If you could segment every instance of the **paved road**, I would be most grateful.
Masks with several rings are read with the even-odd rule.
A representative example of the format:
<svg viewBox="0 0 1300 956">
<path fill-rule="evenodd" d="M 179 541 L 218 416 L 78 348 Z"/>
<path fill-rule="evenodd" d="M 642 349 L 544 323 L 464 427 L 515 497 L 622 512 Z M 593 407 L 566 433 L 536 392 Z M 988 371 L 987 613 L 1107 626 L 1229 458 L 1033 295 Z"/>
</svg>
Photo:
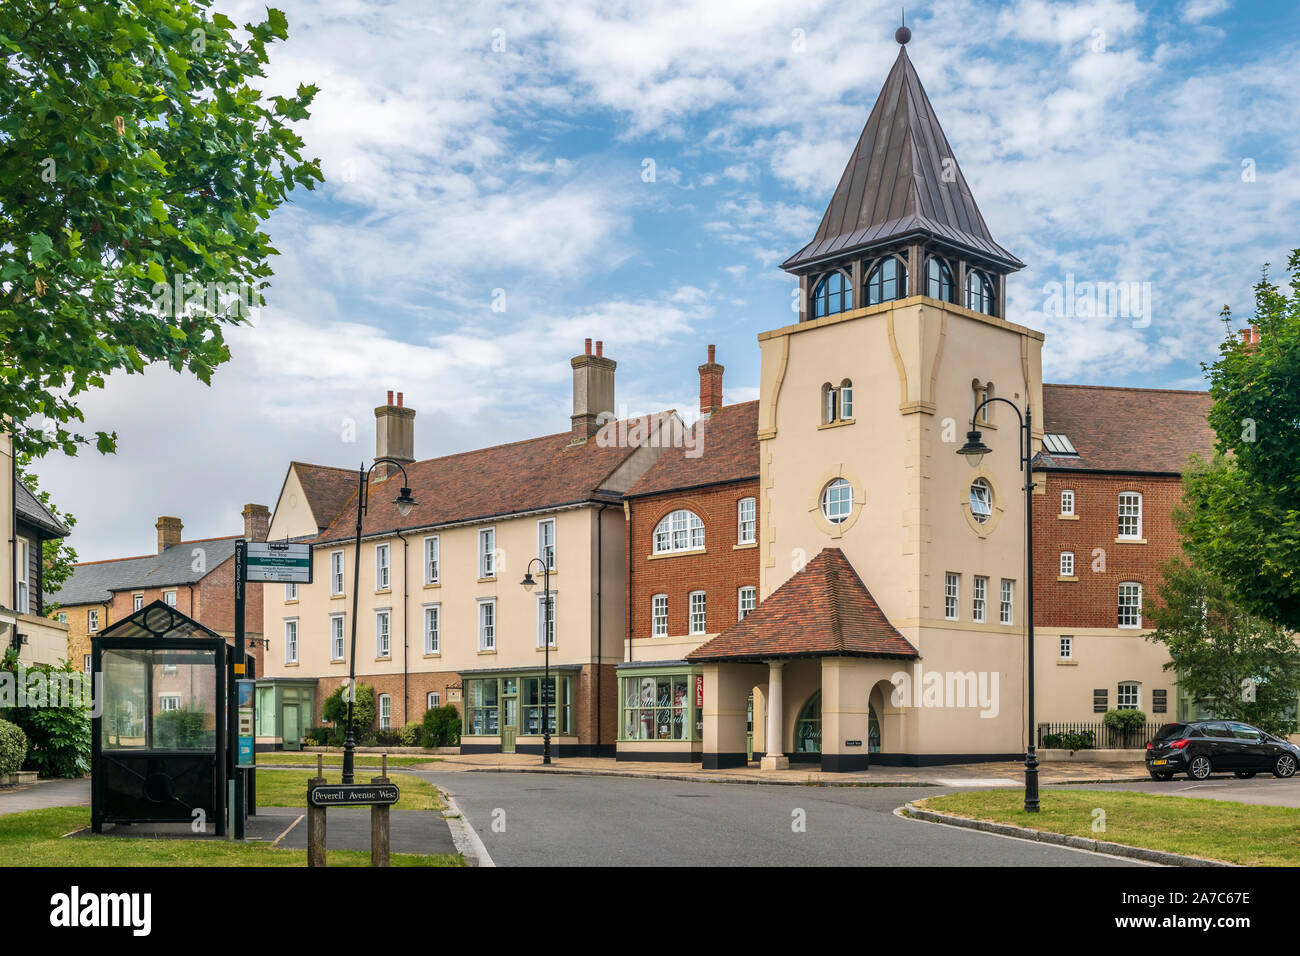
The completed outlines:
<svg viewBox="0 0 1300 956">
<path fill-rule="evenodd" d="M 831 788 L 721 784 L 609 777 L 475 772 L 429 773 L 420 775 L 451 792 L 497 865 L 719 866 L 724 865 L 824 866 L 841 865 L 1117 866 L 1130 864 L 1113 858 L 899 818 L 892 811 L 909 800 L 946 792 L 939 788 Z M 805 811 L 806 832 L 792 831 L 796 810 Z M 494 829 L 493 821 L 504 822 L 504 832 Z"/>
<path fill-rule="evenodd" d="M 60 779 L 42 780 L 33 785 L 8 791 L 0 791 L 0 815 L 50 807 L 89 805 L 91 801 L 90 777 L 76 779 Z"/>
<path fill-rule="evenodd" d="M 1161 782 L 1151 780 L 1128 783 L 1103 784 L 1072 787 L 1068 789 L 1123 790 L 1172 796 L 1213 799 L 1259 805 L 1300 807 L 1300 777 L 1279 780 L 1270 774 L 1247 780 L 1239 780 L 1231 776 L 1213 776 L 1205 781 L 1199 782 L 1180 776 L 1171 781 Z"/>
</svg>

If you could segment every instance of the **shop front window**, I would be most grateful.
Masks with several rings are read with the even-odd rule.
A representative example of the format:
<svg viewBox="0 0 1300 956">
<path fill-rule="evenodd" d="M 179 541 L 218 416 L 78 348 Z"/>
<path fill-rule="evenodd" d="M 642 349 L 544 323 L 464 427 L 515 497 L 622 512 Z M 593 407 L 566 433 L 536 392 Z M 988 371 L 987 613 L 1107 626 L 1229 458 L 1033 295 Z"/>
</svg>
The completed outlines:
<svg viewBox="0 0 1300 956">
<path fill-rule="evenodd" d="M 682 674 L 641 675 L 622 678 L 623 719 L 621 727 L 623 740 L 666 740 L 687 741 L 700 739 L 693 695 L 698 675 Z"/>
<path fill-rule="evenodd" d="M 868 753 L 881 753 L 881 731 L 877 713 L 873 705 L 869 705 L 868 726 Z"/>
<path fill-rule="evenodd" d="M 471 736 L 496 736 L 499 732 L 499 687 L 497 678 L 473 679 L 466 681 L 466 725 L 465 734 Z"/>
<path fill-rule="evenodd" d="M 821 753 L 821 708 L 820 691 L 810 698 L 801 711 L 795 725 L 794 752 L 799 753 Z"/>
<path fill-rule="evenodd" d="M 572 679 L 568 677 L 552 677 L 549 686 L 542 677 L 522 678 L 523 714 L 523 735 L 538 736 L 542 734 L 541 727 L 546 706 L 549 702 L 549 730 L 552 735 L 572 735 Z M 543 698 L 543 688 L 549 689 L 549 693 Z M 558 681 L 558 699 L 556 694 Z"/>
</svg>

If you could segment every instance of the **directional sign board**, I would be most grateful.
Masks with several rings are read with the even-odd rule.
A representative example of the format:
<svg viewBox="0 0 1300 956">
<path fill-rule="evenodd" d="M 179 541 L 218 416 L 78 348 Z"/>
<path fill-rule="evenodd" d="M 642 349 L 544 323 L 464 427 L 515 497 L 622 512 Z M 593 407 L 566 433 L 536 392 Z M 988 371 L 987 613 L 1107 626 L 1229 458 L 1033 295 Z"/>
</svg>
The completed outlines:
<svg viewBox="0 0 1300 956">
<path fill-rule="evenodd" d="M 320 785 L 312 788 L 309 792 L 309 799 L 312 805 L 319 807 L 377 805 L 392 805 L 399 801 L 400 794 L 399 787 L 390 784 L 370 785 Z"/>
<path fill-rule="evenodd" d="M 312 557 L 310 543 L 292 543 L 285 541 L 269 541 L 265 542 L 251 542 L 247 544 L 246 580 L 252 582 L 312 583 Z"/>
</svg>

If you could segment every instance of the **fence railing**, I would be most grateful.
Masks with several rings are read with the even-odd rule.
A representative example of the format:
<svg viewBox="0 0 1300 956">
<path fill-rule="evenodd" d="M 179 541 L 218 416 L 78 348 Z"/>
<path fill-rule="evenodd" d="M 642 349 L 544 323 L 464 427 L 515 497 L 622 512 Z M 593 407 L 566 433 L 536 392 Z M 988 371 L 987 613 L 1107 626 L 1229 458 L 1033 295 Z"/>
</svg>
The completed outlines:
<svg viewBox="0 0 1300 956">
<path fill-rule="evenodd" d="M 1153 721 L 1126 733 L 1113 730 L 1100 722 L 1043 722 L 1038 724 L 1037 747 L 1044 749 L 1086 750 L 1091 749 L 1142 749 L 1168 721 Z"/>
</svg>

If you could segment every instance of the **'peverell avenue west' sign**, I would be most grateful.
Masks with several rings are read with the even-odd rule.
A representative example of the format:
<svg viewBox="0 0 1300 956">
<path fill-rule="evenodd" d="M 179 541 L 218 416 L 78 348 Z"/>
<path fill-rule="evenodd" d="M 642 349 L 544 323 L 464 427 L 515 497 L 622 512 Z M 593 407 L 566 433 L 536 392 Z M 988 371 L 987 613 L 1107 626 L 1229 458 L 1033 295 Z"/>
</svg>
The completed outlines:
<svg viewBox="0 0 1300 956">
<path fill-rule="evenodd" d="M 389 784 L 375 785 L 322 785 L 311 788 L 309 792 L 309 799 L 312 805 L 318 807 L 380 805 L 393 805 L 399 800 L 400 792 L 397 786 Z"/>
</svg>

